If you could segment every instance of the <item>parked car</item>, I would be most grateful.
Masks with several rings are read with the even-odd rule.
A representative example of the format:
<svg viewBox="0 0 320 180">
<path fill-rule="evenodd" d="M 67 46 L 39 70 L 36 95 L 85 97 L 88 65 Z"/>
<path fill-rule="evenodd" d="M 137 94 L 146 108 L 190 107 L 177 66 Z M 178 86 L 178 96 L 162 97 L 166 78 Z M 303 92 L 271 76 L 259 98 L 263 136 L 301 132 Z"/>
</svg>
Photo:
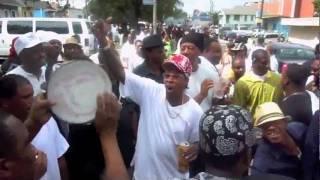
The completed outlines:
<svg viewBox="0 0 320 180">
<path fill-rule="evenodd" d="M 261 37 L 263 37 L 265 39 L 265 43 L 279 42 L 280 38 L 281 37 L 279 33 L 273 32 L 259 32 L 256 34 L 256 38 Z"/>
<path fill-rule="evenodd" d="M 222 39 L 225 40 L 230 41 L 234 41 L 236 38 L 237 34 L 235 32 L 231 31 L 226 31 L 224 34 Z"/>
<path fill-rule="evenodd" d="M 286 64 L 290 64 L 294 63 L 299 64 L 301 65 L 309 62 L 310 61 L 314 60 L 315 56 L 314 49 L 311 47 L 300 44 L 294 43 L 285 43 L 277 42 L 275 43 L 271 43 L 271 46 L 274 51 L 274 52 L 279 64 L 279 72 L 281 72 L 282 66 Z"/>
<path fill-rule="evenodd" d="M 230 27 L 221 27 L 219 30 L 218 35 L 219 33 L 219 38 L 223 39 L 226 33 L 232 30 L 232 28 Z"/>
<path fill-rule="evenodd" d="M 223 37 L 224 40 L 230 41 L 236 43 L 247 43 L 248 39 L 249 36 L 244 32 L 243 32 L 227 31 Z"/>
<path fill-rule="evenodd" d="M 80 36 L 82 46 L 85 54 L 89 55 L 90 51 L 94 50 L 94 37 L 90 29 L 90 25 L 89 21 L 85 19 L 69 18 L 42 18 L 22 17 L 20 18 L 0 18 L 0 59 L 4 59 L 8 56 L 9 52 L 10 45 L 13 38 L 17 37 L 20 35 L 30 32 L 35 32 L 39 30 L 50 31 L 56 32 L 60 37 L 58 38 L 64 41 L 68 37 L 76 34 Z"/>
<path fill-rule="evenodd" d="M 251 35 L 246 32 L 242 31 L 238 31 L 237 33 L 236 31 L 236 36 L 235 43 L 247 43 L 249 38 L 250 38 Z"/>
</svg>

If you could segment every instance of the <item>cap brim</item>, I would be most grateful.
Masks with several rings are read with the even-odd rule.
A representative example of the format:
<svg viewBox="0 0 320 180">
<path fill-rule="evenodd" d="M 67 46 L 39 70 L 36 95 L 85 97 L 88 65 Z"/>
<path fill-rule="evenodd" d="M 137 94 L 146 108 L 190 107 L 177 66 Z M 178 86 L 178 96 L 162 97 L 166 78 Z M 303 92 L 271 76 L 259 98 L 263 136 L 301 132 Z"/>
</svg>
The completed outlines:
<svg viewBox="0 0 320 180">
<path fill-rule="evenodd" d="M 261 127 L 263 125 L 267 123 L 281 120 L 286 120 L 288 121 L 292 118 L 289 116 L 280 116 L 276 117 L 272 117 L 265 120 L 256 124 L 255 126 L 257 127 Z"/>
<path fill-rule="evenodd" d="M 63 45 L 63 46 L 68 45 L 76 45 L 80 47 L 82 47 L 80 44 L 76 43 L 66 43 L 64 44 Z"/>
</svg>

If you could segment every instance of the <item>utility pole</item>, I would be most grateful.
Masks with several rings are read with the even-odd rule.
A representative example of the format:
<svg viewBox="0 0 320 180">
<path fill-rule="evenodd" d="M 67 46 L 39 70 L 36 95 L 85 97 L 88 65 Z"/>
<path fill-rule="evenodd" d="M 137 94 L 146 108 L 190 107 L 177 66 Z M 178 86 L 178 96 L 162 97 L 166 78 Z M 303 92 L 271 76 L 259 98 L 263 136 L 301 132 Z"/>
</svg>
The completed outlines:
<svg viewBox="0 0 320 180">
<path fill-rule="evenodd" d="M 210 13 L 213 13 L 214 11 L 214 5 L 213 0 L 209 0 L 210 2 Z"/>
<path fill-rule="evenodd" d="M 87 20 L 89 15 L 88 12 L 88 0 L 85 0 L 85 9 L 86 13 L 85 17 Z"/>
<path fill-rule="evenodd" d="M 157 32 L 157 0 L 153 0 L 153 34 L 156 34 Z"/>
<path fill-rule="evenodd" d="M 260 17 L 259 18 L 261 22 L 260 23 L 259 28 L 259 32 L 261 32 L 263 26 L 263 22 L 262 17 L 263 19 L 264 4 L 264 0 L 261 0 L 261 6 L 260 13 Z"/>
</svg>

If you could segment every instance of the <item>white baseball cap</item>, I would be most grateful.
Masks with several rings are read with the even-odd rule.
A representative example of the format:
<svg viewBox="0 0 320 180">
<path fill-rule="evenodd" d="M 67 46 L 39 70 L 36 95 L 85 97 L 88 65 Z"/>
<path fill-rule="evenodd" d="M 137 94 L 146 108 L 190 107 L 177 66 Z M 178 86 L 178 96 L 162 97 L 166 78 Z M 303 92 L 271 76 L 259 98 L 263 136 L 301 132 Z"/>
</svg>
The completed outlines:
<svg viewBox="0 0 320 180">
<path fill-rule="evenodd" d="M 40 41 L 44 42 L 48 42 L 52 40 L 59 40 L 61 43 L 62 41 L 58 34 L 54 32 L 50 31 L 48 31 L 38 30 L 36 33 L 36 34 L 40 40 Z"/>
<path fill-rule="evenodd" d="M 18 56 L 22 51 L 24 49 L 31 48 L 43 42 L 39 39 L 39 37 L 34 33 L 30 32 L 20 36 L 19 37 L 16 41 L 14 45 L 15 50 Z"/>
</svg>

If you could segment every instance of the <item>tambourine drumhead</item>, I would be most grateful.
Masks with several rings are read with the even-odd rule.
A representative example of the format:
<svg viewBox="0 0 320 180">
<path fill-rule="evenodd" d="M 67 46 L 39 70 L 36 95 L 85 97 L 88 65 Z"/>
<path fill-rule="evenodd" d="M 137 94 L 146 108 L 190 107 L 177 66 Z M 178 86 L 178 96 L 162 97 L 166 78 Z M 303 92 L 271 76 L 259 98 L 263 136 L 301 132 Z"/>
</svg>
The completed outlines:
<svg viewBox="0 0 320 180">
<path fill-rule="evenodd" d="M 50 101 L 55 102 L 55 104 L 52 108 L 52 112 L 60 118 L 65 121 L 76 124 L 89 122 L 94 119 L 97 107 L 96 103 L 97 95 L 106 92 L 112 92 L 112 85 L 110 80 L 108 76 L 103 69 L 91 62 L 87 61 L 75 61 L 64 65 L 59 68 L 53 73 L 51 77 L 48 85 L 47 96 Z"/>
</svg>

